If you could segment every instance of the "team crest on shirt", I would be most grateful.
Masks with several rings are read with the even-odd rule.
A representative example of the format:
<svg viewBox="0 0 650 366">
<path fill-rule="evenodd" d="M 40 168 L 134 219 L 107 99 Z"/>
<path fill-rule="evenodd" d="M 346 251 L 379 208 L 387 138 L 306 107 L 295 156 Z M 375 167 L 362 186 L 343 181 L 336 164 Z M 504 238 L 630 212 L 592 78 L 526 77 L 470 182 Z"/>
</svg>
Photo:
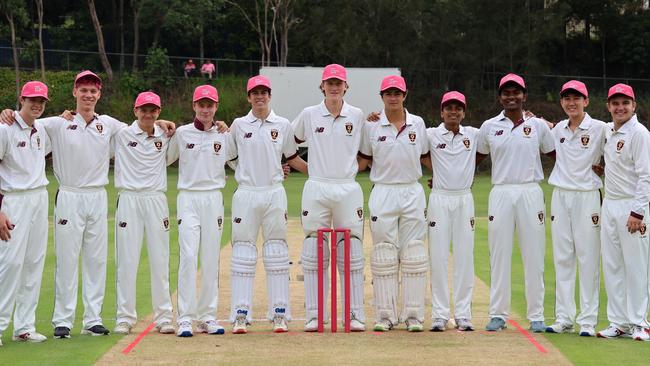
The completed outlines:
<svg viewBox="0 0 650 366">
<path fill-rule="evenodd" d="M 270 132 L 271 139 L 275 142 L 277 139 L 279 135 L 279 131 L 276 129 L 272 129 Z"/>
<path fill-rule="evenodd" d="M 98 122 L 95 126 L 98 132 L 101 134 L 103 133 L 103 129 L 104 129 L 102 124 Z"/>
<path fill-rule="evenodd" d="M 165 217 L 162 222 L 163 222 L 163 226 L 166 232 L 167 231 L 169 230 L 169 219 L 166 217 Z"/>
<path fill-rule="evenodd" d="M 591 215 L 591 220 L 594 226 L 598 226 L 599 224 L 599 214 L 597 213 L 595 213 Z"/>
<path fill-rule="evenodd" d="M 414 131 L 409 131 L 408 135 L 410 143 L 413 144 L 416 142 L 416 132 Z"/>
<path fill-rule="evenodd" d="M 624 146 L 625 140 L 619 140 L 616 145 L 616 151 L 619 152 L 621 151 Z"/>
<path fill-rule="evenodd" d="M 360 218 L 358 219 L 363 219 L 363 209 L 360 207 L 359 206 L 356 210 L 357 216 Z"/>
<path fill-rule="evenodd" d="M 645 223 L 644 223 L 640 226 L 639 231 L 640 235 L 643 237 L 645 236 L 647 228 Z"/>
<path fill-rule="evenodd" d="M 474 231 L 475 225 L 475 219 L 476 218 L 472 217 L 470 219 L 470 226 L 472 231 Z"/>
<path fill-rule="evenodd" d="M 581 143 L 583 147 L 587 147 L 589 143 L 590 139 L 590 136 L 588 135 L 582 135 L 581 138 Z"/>
<path fill-rule="evenodd" d="M 163 142 L 160 140 L 158 139 L 154 141 L 154 145 L 156 148 L 156 149 L 160 151 L 161 150 L 163 146 Z"/>
<path fill-rule="evenodd" d="M 214 142 L 213 145 L 213 147 L 215 154 L 219 154 L 220 151 L 222 146 L 220 142 Z"/>
<path fill-rule="evenodd" d="M 539 211 L 537 214 L 538 219 L 539 219 L 541 225 L 544 221 L 544 213 L 543 211 Z"/>
<path fill-rule="evenodd" d="M 220 229 L 222 228 L 223 220 L 221 216 L 220 215 L 217 219 L 218 228 Z"/>
<path fill-rule="evenodd" d="M 345 129 L 348 135 L 351 135 L 353 130 L 353 126 L 352 122 L 346 122 L 345 125 Z"/>
<path fill-rule="evenodd" d="M 529 126 L 524 124 L 523 131 L 525 137 L 529 137 L 532 131 L 532 128 Z"/>
<path fill-rule="evenodd" d="M 469 138 L 465 138 L 463 139 L 463 143 L 465 147 L 465 148 L 469 150 L 470 148 L 470 140 Z"/>
</svg>

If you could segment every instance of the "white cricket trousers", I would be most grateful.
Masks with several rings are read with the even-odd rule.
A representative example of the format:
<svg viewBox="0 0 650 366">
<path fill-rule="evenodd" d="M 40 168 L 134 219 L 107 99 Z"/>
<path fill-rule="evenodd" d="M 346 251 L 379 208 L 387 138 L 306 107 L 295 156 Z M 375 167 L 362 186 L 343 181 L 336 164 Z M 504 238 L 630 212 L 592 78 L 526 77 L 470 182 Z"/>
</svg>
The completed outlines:
<svg viewBox="0 0 650 366">
<path fill-rule="evenodd" d="M 440 318 L 450 320 L 450 299 L 448 281 L 448 258 L 450 251 L 450 246 L 453 245 L 453 293 L 455 310 L 454 312 L 455 318 L 472 319 L 471 305 L 474 283 L 474 237 L 475 225 L 473 196 L 470 190 L 453 191 L 433 190 L 429 196 L 428 212 L 429 254 L 431 270 L 432 308 L 432 319 Z"/>
<path fill-rule="evenodd" d="M 218 299 L 219 277 L 220 245 L 224 222 L 223 218 L 224 214 L 223 198 L 220 190 L 200 191 L 181 190 L 177 197 L 177 209 L 180 256 L 178 279 L 178 323 L 189 322 L 196 320 L 205 321 L 216 320 Z M 201 274 L 199 291 L 197 297 L 197 270 L 199 258 L 201 265 Z"/>
<path fill-rule="evenodd" d="M 84 306 L 83 328 L 87 329 L 102 323 L 101 314 L 105 291 L 107 252 L 107 195 L 104 187 L 79 189 L 75 188 L 60 187 L 55 200 L 54 219 L 54 237 L 56 257 L 55 288 L 55 305 L 52 321 L 53 327 L 66 327 L 72 329 L 74 323 L 77 301 L 78 279 L 78 265 L 80 255 L 82 263 L 82 299 Z"/>
<path fill-rule="evenodd" d="M 117 324 L 124 322 L 133 325 L 137 322 L 136 303 L 136 282 L 143 239 L 146 233 L 148 258 L 150 267 L 151 291 L 154 324 L 159 325 L 172 322 L 172 305 L 169 287 L 169 230 L 170 226 L 167 199 L 164 192 L 149 192 L 121 191 L 118 196 L 118 200 L 115 219 L 117 310 L 116 319 Z"/>
<path fill-rule="evenodd" d="M 609 322 L 625 330 L 630 325 L 648 327 L 647 315 L 649 302 L 648 297 L 648 269 L 649 241 L 647 229 L 649 212 L 647 206 L 644 211 L 644 229 L 633 234 L 629 233 L 626 226 L 633 204 L 634 199 L 623 199 L 617 200 L 605 198 L 602 209 L 602 226 L 601 233 L 603 272 L 607 294 L 607 313 Z"/>
<path fill-rule="evenodd" d="M 490 192 L 488 207 L 488 238 L 490 253 L 491 281 L 489 314 L 490 318 L 498 317 L 504 320 L 508 319 L 511 299 L 511 267 L 513 243 L 513 235 L 516 227 L 523 262 L 524 272 L 525 293 L 527 304 L 527 318 L 531 321 L 544 321 L 544 281 L 543 277 L 545 248 L 545 212 L 543 192 L 538 183 L 527 183 L 525 184 L 513 184 L 495 185 Z"/>
<path fill-rule="evenodd" d="M 551 206 L 551 223 L 553 247 L 553 254 L 556 278 L 556 296 L 555 313 L 556 321 L 567 324 L 573 324 L 574 320 L 581 326 L 596 326 L 599 306 L 600 266 L 600 208 L 601 198 L 599 190 L 583 191 L 566 190 L 556 187 L 553 192 Z M 580 286 L 580 313 L 576 319 L 575 285 L 576 281 L 576 264 L 578 265 Z"/>
<path fill-rule="evenodd" d="M 35 312 L 38 303 L 43 269 L 47 246 L 48 234 L 48 193 L 44 187 L 32 190 L 13 193 L 3 193 L 4 197 L 1 201 L 1 209 L 15 226 L 11 233 L 11 238 L 8 242 L 0 241 L 0 336 L 7 329 L 13 311 L 14 319 L 14 335 L 35 332 Z"/>
</svg>

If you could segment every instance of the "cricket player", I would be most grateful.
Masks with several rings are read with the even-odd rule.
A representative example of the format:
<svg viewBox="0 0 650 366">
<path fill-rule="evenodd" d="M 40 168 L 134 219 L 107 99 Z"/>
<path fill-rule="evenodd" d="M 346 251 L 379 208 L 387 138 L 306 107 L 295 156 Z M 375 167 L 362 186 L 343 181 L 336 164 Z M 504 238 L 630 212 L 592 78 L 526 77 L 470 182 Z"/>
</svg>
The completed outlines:
<svg viewBox="0 0 650 366">
<path fill-rule="evenodd" d="M 489 195 L 488 212 L 488 240 L 490 252 L 491 281 L 488 331 L 497 331 L 505 328 L 509 314 L 511 294 L 511 266 L 513 242 L 513 233 L 516 226 L 524 266 L 527 315 L 533 332 L 545 332 L 543 305 L 544 293 L 545 209 L 543 193 L 539 183 L 544 177 L 541 162 L 540 153 L 553 155 L 554 149 L 553 139 L 548 125 L 542 119 L 524 116 L 523 104 L 527 97 L 527 90 L 523 78 L 514 74 L 508 74 L 501 79 L 499 85 L 499 98 L 504 110 L 497 116 L 484 122 L 479 131 L 477 152 L 484 155 L 490 154 L 492 165 L 492 179 L 493 187 Z"/>
<path fill-rule="evenodd" d="M 363 193 L 355 178 L 358 169 L 357 156 L 365 121 L 363 111 L 344 102 L 344 95 L 348 88 L 346 68 L 337 64 L 329 64 L 323 70 L 320 88 L 324 95 L 324 101 L 319 104 L 305 108 L 292 123 L 297 143 L 308 143 L 309 165 L 309 178 L 304 187 L 302 198 L 302 223 L 305 236 L 301 258 L 304 274 L 306 316 L 305 331 L 314 332 L 318 330 L 317 313 L 318 277 L 317 230 L 324 227 L 345 228 L 350 229 L 351 239 L 350 245 L 351 251 L 351 302 L 351 331 L 365 331 L 365 317 L 363 305 L 364 277 L 364 258 L 362 245 L 363 233 Z M 341 247 L 338 251 L 338 268 L 343 268 L 343 238 L 341 234 L 337 239 Z M 325 243 L 324 269 L 329 267 L 329 245 Z M 328 280 L 327 270 L 325 270 L 325 302 L 327 302 Z M 341 289 L 345 277 L 341 275 Z"/>
<path fill-rule="evenodd" d="M 238 187 L 232 198 L 232 241 L 231 274 L 232 295 L 230 320 L 233 324 L 233 334 L 245 334 L 252 319 L 253 284 L 257 259 L 257 249 L 256 245 L 258 234 L 261 227 L 264 241 L 262 250 L 267 279 L 268 298 L 269 300 L 267 318 L 273 323 L 273 332 L 280 333 L 289 331 L 287 322 L 291 320 L 291 311 L 289 297 L 289 257 L 287 239 L 287 197 L 282 183 L 284 179 L 282 164 L 283 156 L 291 167 L 307 174 L 307 165 L 299 156 L 290 122 L 286 119 L 277 115 L 270 109 L 271 93 L 271 82 L 262 75 L 250 78 L 247 83 L 248 100 L 251 106 L 250 112 L 245 116 L 235 119 L 230 130 L 238 158 L 238 163 L 235 175 Z"/>
<path fill-rule="evenodd" d="M 450 318 L 450 300 L 447 273 L 450 245 L 453 245 L 453 290 L 455 310 L 455 323 L 458 330 L 465 331 L 475 330 L 472 324 L 471 302 L 474 284 L 474 234 L 475 228 L 474 201 L 471 191 L 476 165 L 477 138 L 479 130 L 473 127 L 461 125 L 466 109 L 466 98 L 461 92 L 451 91 L 443 95 L 440 106 L 440 116 L 444 122 L 437 127 L 427 129 L 430 157 L 423 159 L 423 164 L 433 171 L 432 188 L 428 205 L 428 218 L 429 252 L 431 272 L 432 307 L 432 331 L 444 331 Z"/>
<path fill-rule="evenodd" d="M 571 80 L 563 85 L 560 94 L 560 103 L 568 118 L 558 123 L 552 131 L 556 155 L 555 165 L 548 182 L 554 187 L 551 204 L 551 224 L 556 281 L 556 319 L 554 324 L 546 328 L 546 332 L 555 333 L 573 332 L 574 320 L 580 327 L 580 336 L 594 336 L 599 304 L 600 246 L 600 211 L 602 182 L 599 176 L 592 170 L 592 166 L 600 164 L 604 146 L 607 126 L 604 122 L 591 118 L 584 110 L 589 104 L 589 97 L 586 85 L 578 80 Z M 576 264 L 579 264 L 580 296 L 580 313 L 576 319 L 575 291 L 576 273 Z"/>
<path fill-rule="evenodd" d="M 51 150 L 51 144 L 48 136 L 37 121 L 44 111 L 48 96 L 48 87 L 40 81 L 30 81 L 23 85 L 20 98 L 21 110 L 15 112 L 16 123 L 12 125 L 0 124 L 0 240 L 0 329 L 0 347 L 2 334 L 8 327 L 13 312 L 14 320 L 13 341 L 44 342 L 47 338 L 35 330 L 35 313 L 38 302 L 48 237 L 48 193 L 46 189 L 48 182 L 45 175 L 45 157 Z"/>
<path fill-rule="evenodd" d="M 359 170 L 365 170 L 371 162 L 370 179 L 374 185 L 368 202 L 371 218 L 370 225 L 373 241 L 373 249 L 371 257 L 371 267 L 373 275 L 374 305 L 376 316 L 374 331 L 389 331 L 400 322 L 405 322 L 408 332 L 421 332 L 423 328 L 428 257 L 425 244 L 426 228 L 426 202 L 423 188 L 418 181 L 422 175 L 420 159 L 428 156 L 429 149 L 426 137 L 426 127 L 421 117 L 410 114 L 403 106 L 408 92 L 405 81 L 401 76 L 393 75 L 383 78 L 380 87 L 380 94 L 385 107 L 379 116 L 379 122 L 367 122 L 363 132 L 359 153 Z M 401 271 L 402 294 L 401 313 L 398 318 L 397 300 L 399 292 L 399 271 Z"/>
<path fill-rule="evenodd" d="M 607 133 L 604 150 L 605 164 L 605 197 L 602 208 L 601 235 L 603 270 L 607 295 L 607 314 L 610 325 L 597 333 L 597 337 L 610 338 L 629 336 L 636 340 L 643 341 L 650 341 L 649 326 L 647 316 L 649 302 L 648 297 L 648 248 L 650 244 L 647 231 L 650 195 L 650 136 L 648 130 L 639 122 L 635 113 L 636 106 L 634 90 L 627 84 L 617 84 L 609 88 L 607 106 L 613 121 Z"/>
<path fill-rule="evenodd" d="M 161 112 L 160 96 L 152 92 L 143 92 L 138 95 L 134 104 L 134 113 L 137 119 L 127 128 L 122 129 L 115 137 L 113 142 L 115 154 L 115 185 L 119 192 L 115 220 L 115 229 L 117 293 L 117 312 L 115 333 L 128 334 L 137 320 L 136 307 L 136 280 L 143 238 L 146 233 L 148 255 L 151 273 L 151 292 L 153 308 L 153 320 L 159 332 L 165 334 L 176 333 L 172 323 L 172 305 L 169 287 L 169 234 L 170 222 L 166 195 L 167 181 L 166 169 L 167 163 L 167 153 L 170 138 L 155 123 Z"/>
<path fill-rule="evenodd" d="M 180 255 L 178 282 L 178 294 L 177 337 L 191 337 L 193 333 L 192 321 L 198 321 L 198 332 L 212 334 L 224 334 L 224 329 L 216 320 L 218 300 L 220 245 L 224 222 L 224 208 L 221 190 L 225 185 L 225 163 L 235 158 L 236 151 L 232 146 L 230 134 L 219 133 L 214 121 L 219 101 L 217 89 L 209 85 L 201 85 L 196 88 L 193 95 L 193 107 L 195 117 L 192 123 L 179 127 L 169 143 L 169 163 L 179 159 L 179 169 L 177 207 Z M 197 297 L 197 268 L 199 257 L 201 264 L 201 282 Z"/>
</svg>

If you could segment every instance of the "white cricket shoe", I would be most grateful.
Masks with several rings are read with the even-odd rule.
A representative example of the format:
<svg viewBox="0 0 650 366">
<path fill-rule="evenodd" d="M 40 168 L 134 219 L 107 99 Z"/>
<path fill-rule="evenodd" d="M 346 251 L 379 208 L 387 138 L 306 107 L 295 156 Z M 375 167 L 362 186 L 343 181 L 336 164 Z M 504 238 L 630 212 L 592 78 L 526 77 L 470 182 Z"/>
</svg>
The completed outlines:
<svg viewBox="0 0 650 366">
<path fill-rule="evenodd" d="M 233 328 L 232 330 L 233 334 L 246 334 L 248 331 L 248 322 L 245 315 L 238 315 L 235 320 L 233 324 Z"/>
<path fill-rule="evenodd" d="M 391 321 L 388 319 L 384 318 L 374 324 L 373 331 L 380 332 L 386 332 L 392 329 L 393 329 L 393 325 Z"/>
<path fill-rule="evenodd" d="M 456 320 L 455 318 L 456 328 L 460 331 L 474 331 L 474 327 L 470 320 L 465 318 L 457 318 Z"/>
<path fill-rule="evenodd" d="M 215 334 L 220 335 L 225 333 L 225 331 L 224 327 L 220 326 L 216 320 L 209 320 L 204 322 L 200 322 L 197 326 L 197 328 L 200 333 Z"/>
<path fill-rule="evenodd" d="M 356 318 L 352 318 L 350 322 L 350 331 L 353 332 L 364 332 L 365 330 L 365 324 L 357 319 Z"/>
<path fill-rule="evenodd" d="M 305 322 L 304 331 L 307 332 L 317 332 L 318 330 L 318 320 L 317 318 L 313 318 Z"/>
<path fill-rule="evenodd" d="M 650 330 L 647 328 L 640 326 L 633 326 L 632 329 L 632 338 L 637 341 L 649 341 L 650 339 Z"/>
<path fill-rule="evenodd" d="M 624 336 L 629 333 L 628 332 L 613 325 L 610 325 L 609 327 L 605 329 L 600 331 L 597 333 L 597 337 L 602 338 L 609 338 L 607 339 L 622 337 L 620 336 Z"/>
<path fill-rule="evenodd" d="M 445 331 L 447 323 L 447 320 L 442 318 L 437 318 L 433 320 L 432 325 L 430 329 L 430 331 L 436 332 L 440 332 Z"/>
<path fill-rule="evenodd" d="M 284 316 L 278 316 L 276 315 L 273 320 L 273 332 L 276 333 L 283 333 L 288 332 L 288 325 L 286 320 Z"/>
<path fill-rule="evenodd" d="M 41 334 L 36 332 L 30 333 L 31 332 L 27 332 L 21 334 L 17 336 L 12 336 L 12 341 L 23 342 L 38 343 L 43 342 L 47 340 L 47 337 Z"/>
<path fill-rule="evenodd" d="M 125 334 L 123 335 L 129 334 L 132 326 L 128 323 L 124 322 L 120 322 L 122 323 L 117 324 L 113 331 L 114 333 L 119 334 Z"/>
<path fill-rule="evenodd" d="M 580 329 L 579 335 L 583 337 L 594 337 L 596 333 L 595 334 L 595 329 L 593 326 L 589 325 L 582 325 Z"/>
<path fill-rule="evenodd" d="M 171 334 L 175 333 L 175 330 L 173 326 L 170 322 L 164 322 L 164 323 L 157 325 L 156 328 L 160 334 Z"/>
<path fill-rule="evenodd" d="M 555 322 L 554 324 L 546 327 L 545 332 L 548 333 L 555 333 L 559 334 L 564 333 L 571 333 L 574 331 L 573 326 L 574 325 L 569 323 Z"/>
<path fill-rule="evenodd" d="M 424 328 L 422 322 L 421 323 L 418 319 L 412 318 L 408 318 L 405 322 L 407 327 L 407 331 L 412 332 L 422 332 Z"/>
<path fill-rule="evenodd" d="M 178 337 L 192 337 L 193 335 L 192 323 L 187 321 L 186 321 L 179 323 L 178 328 L 177 333 L 176 333 Z"/>
</svg>

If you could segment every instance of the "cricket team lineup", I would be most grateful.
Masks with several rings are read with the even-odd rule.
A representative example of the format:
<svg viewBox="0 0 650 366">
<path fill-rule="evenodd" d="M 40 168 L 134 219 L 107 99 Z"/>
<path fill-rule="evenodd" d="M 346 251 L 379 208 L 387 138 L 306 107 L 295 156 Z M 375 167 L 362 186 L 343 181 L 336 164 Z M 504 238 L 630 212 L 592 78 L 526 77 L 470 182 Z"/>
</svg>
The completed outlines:
<svg viewBox="0 0 650 366">
<path fill-rule="evenodd" d="M 289 167 L 308 176 L 301 201 L 301 219 L 304 235 L 300 260 L 305 278 L 305 332 L 322 331 L 329 282 L 327 270 L 332 260 L 345 275 L 340 277 L 346 330 L 386 332 L 403 323 L 409 332 L 425 331 L 425 295 L 430 287 L 432 296 L 431 331 L 444 331 L 451 319 L 459 331 L 473 331 L 471 302 L 474 284 L 474 201 L 471 191 L 476 165 L 490 156 L 492 187 L 488 204 L 488 242 L 490 253 L 490 295 L 488 331 L 504 330 L 510 314 L 512 239 L 516 230 L 523 259 L 528 318 L 532 332 L 566 333 L 578 326 L 580 336 L 650 341 L 647 317 L 649 296 L 648 267 L 650 240 L 646 231 L 650 190 L 650 134 L 637 119 L 634 90 L 626 83 L 611 86 L 606 102 L 613 122 L 607 123 L 591 118 L 585 111 L 590 99 L 586 85 L 578 80 L 567 81 L 558 94 L 567 119 L 554 124 L 524 112 L 527 90 L 523 77 L 506 74 L 497 85 L 503 111 L 477 128 L 462 125 L 468 103 L 462 93 L 449 90 L 440 100 L 441 125 L 427 129 L 424 120 L 403 108 L 408 92 L 406 81 L 396 74 L 377 81 L 384 110 L 368 115 L 343 100 L 348 86 L 346 68 L 335 63 L 324 67 L 320 84 L 324 102 L 304 109 L 292 122 L 271 111 L 272 84 L 262 75 L 249 78 L 246 89 L 251 111 L 229 125 L 215 119 L 219 101 L 218 90 L 209 84 L 196 87 L 193 97 L 194 120 L 182 126 L 158 118 L 163 104 L 155 92 L 140 92 L 134 103 L 135 121 L 130 125 L 94 111 L 102 89 L 102 78 L 87 70 L 76 76 L 73 89 L 77 110 L 42 119 L 48 97 L 47 85 L 34 80 L 23 85 L 20 111 L 3 110 L 0 119 L 0 336 L 14 317 L 14 341 L 42 342 L 48 339 L 34 327 L 48 236 L 48 201 L 45 159 L 51 153 L 58 186 L 54 208 L 55 302 L 52 324 L 54 338 L 70 338 L 75 318 L 80 257 L 84 311 L 81 335 L 108 335 L 101 313 L 105 290 L 108 236 L 106 189 L 110 159 L 114 158 L 115 186 L 119 193 L 115 217 L 115 248 L 117 301 L 115 334 L 128 334 L 138 320 L 135 308 L 137 271 L 143 239 L 146 234 L 150 265 L 153 321 L 158 332 L 190 338 L 195 333 L 224 334 L 226 330 L 217 320 L 220 250 L 225 217 L 222 192 L 226 181 L 225 165 L 233 168 L 238 186 L 232 198 L 231 304 L 229 320 L 233 334 L 246 334 L 251 324 L 258 233 L 262 229 L 262 255 L 268 291 L 267 317 L 274 333 L 287 333 L 292 317 L 289 288 L 289 253 L 287 241 L 287 197 L 283 183 Z M 544 179 L 541 153 L 556 160 L 548 181 L 553 187 L 550 218 L 556 276 L 555 322 L 547 326 L 544 319 L 544 262 L 547 216 L 540 182 Z M 169 217 L 166 167 L 178 161 L 177 225 L 180 254 L 175 319 L 169 285 Z M 369 261 L 372 277 L 374 315 L 367 317 L 364 308 L 364 221 L 367 217 L 373 244 Z M 602 259 L 609 326 L 596 332 Z M 363 192 L 354 177 L 367 168 L 373 186 L 365 215 Z M 421 184 L 422 166 L 433 172 L 428 204 Z M 448 287 L 447 264 L 453 244 L 453 300 Z M 330 248 L 321 228 L 341 229 Z M 576 270 L 580 280 L 580 313 L 575 308 Z M 297 154 L 300 143 L 307 144 L 309 164 Z"/>
</svg>

